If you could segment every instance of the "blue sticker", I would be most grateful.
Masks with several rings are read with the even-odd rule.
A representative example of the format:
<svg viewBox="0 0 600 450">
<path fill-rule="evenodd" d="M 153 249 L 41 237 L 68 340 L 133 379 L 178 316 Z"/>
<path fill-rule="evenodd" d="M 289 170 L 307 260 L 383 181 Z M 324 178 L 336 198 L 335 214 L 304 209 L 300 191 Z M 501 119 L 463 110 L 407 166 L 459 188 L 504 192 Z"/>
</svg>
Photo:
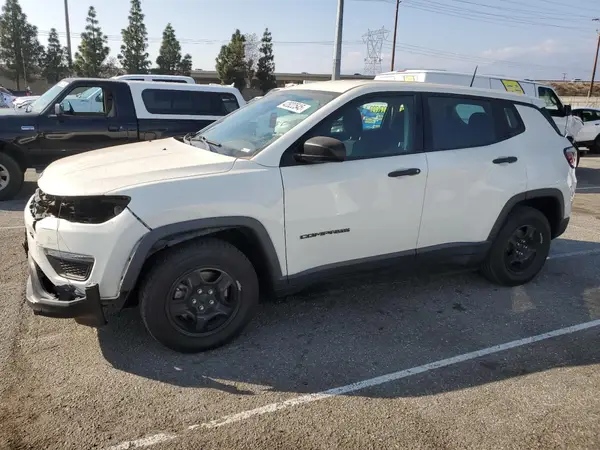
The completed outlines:
<svg viewBox="0 0 600 450">
<path fill-rule="evenodd" d="M 21 126 L 21 130 L 24 131 L 34 131 L 35 129 L 35 127 L 33 126 Z"/>
</svg>

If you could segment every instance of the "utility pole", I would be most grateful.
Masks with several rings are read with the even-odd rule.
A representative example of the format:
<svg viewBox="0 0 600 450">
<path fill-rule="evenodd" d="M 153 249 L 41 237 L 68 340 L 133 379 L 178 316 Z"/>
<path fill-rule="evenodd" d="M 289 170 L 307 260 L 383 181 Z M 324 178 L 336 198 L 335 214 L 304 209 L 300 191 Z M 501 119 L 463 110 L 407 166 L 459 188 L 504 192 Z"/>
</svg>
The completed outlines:
<svg viewBox="0 0 600 450">
<path fill-rule="evenodd" d="M 67 41 L 68 57 L 69 69 L 71 69 L 72 65 L 72 49 L 71 45 L 70 26 L 69 20 L 68 5 L 68 0 L 64 0 L 65 24 L 66 22 L 66 35 Z"/>
<path fill-rule="evenodd" d="M 597 46 L 595 54 L 594 64 L 592 74 L 589 92 L 588 93 L 588 98 L 592 96 L 594 83 L 598 59 L 598 54 L 600 50 L 600 31 L 596 30 L 598 35 L 598 39 Z M 600 18 L 594 18 L 593 21 L 600 21 Z"/>
<path fill-rule="evenodd" d="M 334 56 L 333 67 L 332 80 L 340 80 L 341 61 L 342 45 L 343 18 L 344 0 L 338 0 L 337 16 L 336 33 L 336 38 L 334 48 Z"/>
<path fill-rule="evenodd" d="M 394 27 L 393 40 L 392 57 L 391 62 L 391 71 L 394 71 L 395 59 L 396 46 L 397 30 L 398 23 L 399 7 L 401 0 L 397 0 L 396 7 L 395 23 Z"/>
</svg>

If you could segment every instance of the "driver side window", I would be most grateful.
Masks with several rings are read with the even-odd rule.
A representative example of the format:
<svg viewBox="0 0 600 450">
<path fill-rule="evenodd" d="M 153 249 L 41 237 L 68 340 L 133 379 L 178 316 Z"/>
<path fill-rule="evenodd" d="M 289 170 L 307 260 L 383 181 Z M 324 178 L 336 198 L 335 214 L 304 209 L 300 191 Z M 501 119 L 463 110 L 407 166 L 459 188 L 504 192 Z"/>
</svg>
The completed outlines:
<svg viewBox="0 0 600 450">
<path fill-rule="evenodd" d="M 60 103 L 63 114 L 69 116 L 105 116 L 112 106 L 107 104 L 107 96 L 102 87 L 94 86 L 79 86 L 72 89 L 63 99 Z"/>
<path fill-rule="evenodd" d="M 323 136 L 332 137 L 345 143 L 347 160 L 364 159 L 404 154 L 412 152 L 414 147 L 413 138 L 414 134 L 415 100 L 413 96 L 405 95 L 384 94 L 374 97 L 369 95 L 368 99 L 356 100 L 344 106 L 327 118 L 310 133 L 311 137 L 316 136 Z"/>
</svg>

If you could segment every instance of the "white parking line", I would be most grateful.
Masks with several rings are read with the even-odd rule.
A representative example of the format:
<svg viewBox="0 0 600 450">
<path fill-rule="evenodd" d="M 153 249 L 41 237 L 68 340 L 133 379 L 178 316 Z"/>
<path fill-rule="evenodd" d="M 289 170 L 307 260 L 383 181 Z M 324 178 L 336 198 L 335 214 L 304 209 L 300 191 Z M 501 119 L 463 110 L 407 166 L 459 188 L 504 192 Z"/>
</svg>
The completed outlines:
<svg viewBox="0 0 600 450">
<path fill-rule="evenodd" d="M 0 229 L 22 229 L 26 227 L 23 225 L 21 226 L 4 226 L 0 227 Z"/>
<path fill-rule="evenodd" d="M 265 406 L 222 417 L 208 422 L 189 426 L 184 432 L 178 435 L 161 433 L 137 440 L 127 441 L 108 448 L 108 450 L 123 450 L 149 447 L 159 443 L 167 442 L 180 437 L 183 433 L 198 429 L 212 429 L 247 420 L 251 418 L 293 407 L 370 388 L 437 369 L 449 366 L 534 343 L 600 326 L 600 319 L 598 319 L 530 337 L 517 340 L 444 359 L 377 377 L 316 393 L 296 397 L 282 402 L 272 403 Z"/>
</svg>

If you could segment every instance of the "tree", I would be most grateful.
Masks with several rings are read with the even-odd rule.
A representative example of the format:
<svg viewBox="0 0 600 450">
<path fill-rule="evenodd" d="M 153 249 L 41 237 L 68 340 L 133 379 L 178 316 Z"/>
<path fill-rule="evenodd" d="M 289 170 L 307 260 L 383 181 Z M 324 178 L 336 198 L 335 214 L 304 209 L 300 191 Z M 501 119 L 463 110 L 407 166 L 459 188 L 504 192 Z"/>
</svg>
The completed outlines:
<svg viewBox="0 0 600 450">
<path fill-rule="evenodd" d="M 110 52 L 110 48 L 107 45 L 107 36 L 103 34 L 96 16 L 96 12 L 94 7 L 90 6 L 86 20 L 87 24 L 85 28 L 85 32 L 81 32 L 81 42 L 78 48 L 73 65 L 74 69 L 78 76 L 87 77 L 96 77 L 100 76 L 103 64 Z"/>
<path fill-rule="evenodd" d="M 121 52 L 118 56 L 118 59 L 126 73 L 140 74 L 147 73 L 151 64 L 148 58 L 149 54 L 147 52 L 148 43 L 147 32 L 144 22 L 144 14 L 142 13 L 140 0 L 131 0 L 131 5 L 129 17 L 129 23 L 127 27 L 121 31 L 123 43 L 121 46 Z"/>
<path fill-rule="evenodd" d="M 68 67 L 67 54 L 68 50 L 61 46 L 56 28 L 51 28 L 48 39 L 48 43 L 43 64 L 42 74 L 49 83 L 56 83 L 57 82 L 68 74 Z"/>
<path fill-rule="evenodd" d="M 122 75 L 125 73 L 124 69 L 120 66 L 117 58 L 113 57 L 109 57 L 106 61 L 101 68 L 101 76 L 103 77 L 110 78 L 115 76 Z"/>
<path fill-rule="evenodd" d="M 30 24 L 27 20 L 27 16 L 23 13 L 18 0 L 6 0 L 5 4 L 2 8 L 2 13 L 0 16 L 0 62 L 6 66 L 6 73 L 10 78 L 16 82 L 17 89 L 20 89 L 20 79 L 23 78 L 27 83 L 27 78 L 33 73 L 37 72 L 42 61 L 44 53 L 43 46 L 39 44 L 37 27 Z"/>
<path fill-rule="evenodd" d="M 190 54 L 185 54 L 179 65 L 178 71 L 181 75 L 185 75 L 187 76 L 191 75 L 192 67 L 192 58 Z"/>
<path fill-rule="evenodd" d="M 175 30 L 169 22 L 163 32 L 162 42 L 156 62 L 158 67 L 157 72 L 161 74 L 176 74 L 180 67 L 181 61 L 181 46 L 175 35 Z"/>
<path fill-rule="evenodd" d="M 256 76 L 259 82 L 260 89 L 262 90 L 263 94 L 276 87 L 275 70 L 272 41 L 272 36 L 267 27 L 264 32 L 261 42 L 262 43 L 260 50 L 261 55 L 258 61 Z"/>
<path fill-rule="evenodd" d="M 216 68 L 220 81 L 225 84 L 233 84 L 241 91 L 246 85 L 247 71 L 247 67 L 244 50 L 245 37 L 241 34 L 238 28 L 233 35 L 229 44 L 222 46 L 219 54 L 216 59 Z"/>
</svg>

